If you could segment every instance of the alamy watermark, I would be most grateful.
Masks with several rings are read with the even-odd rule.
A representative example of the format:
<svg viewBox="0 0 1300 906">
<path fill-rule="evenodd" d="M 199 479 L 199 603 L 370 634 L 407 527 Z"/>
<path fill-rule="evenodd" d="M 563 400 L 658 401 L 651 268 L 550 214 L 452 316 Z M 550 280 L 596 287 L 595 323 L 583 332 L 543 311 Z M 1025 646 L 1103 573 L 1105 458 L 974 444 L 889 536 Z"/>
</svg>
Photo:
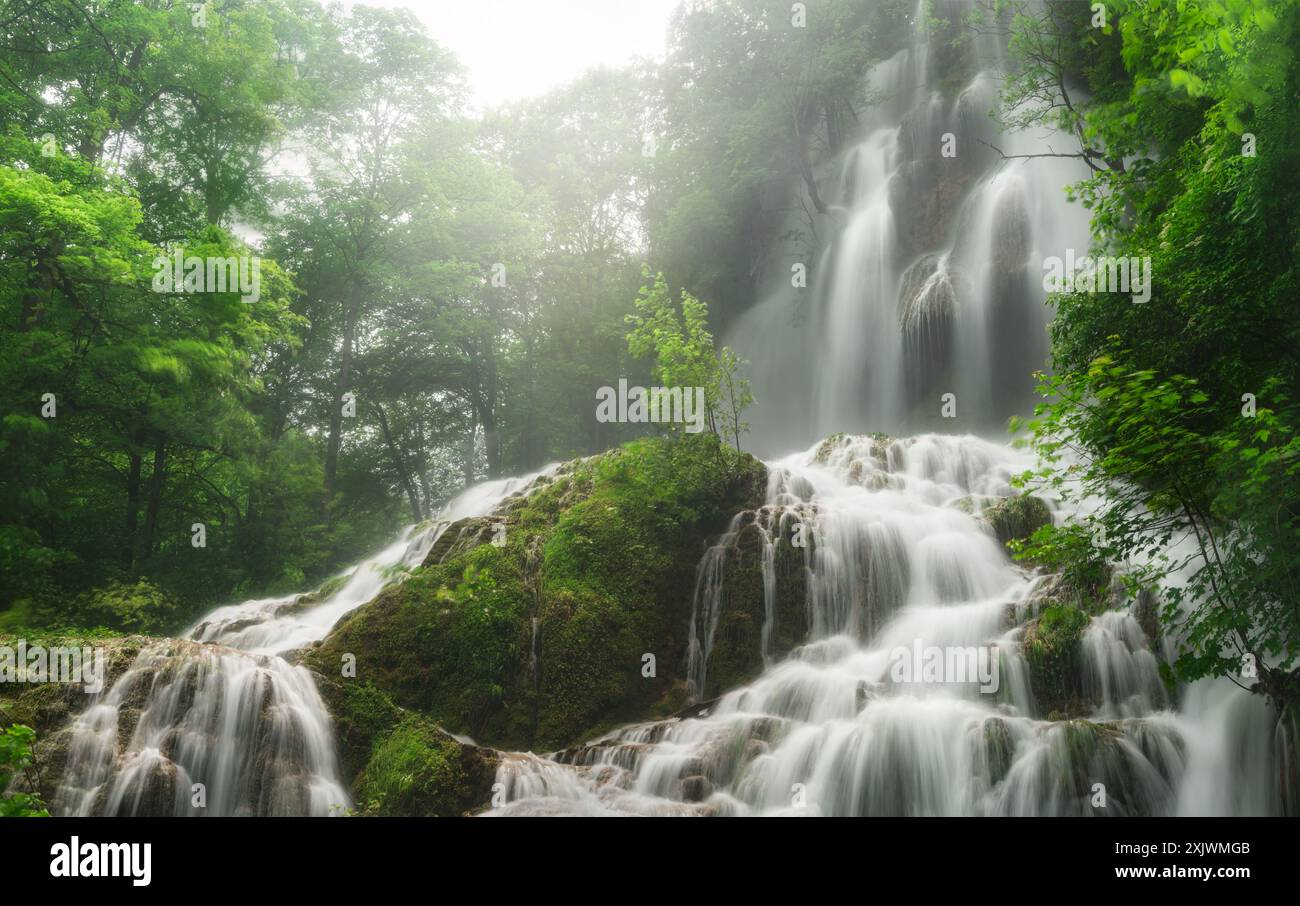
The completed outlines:
<svg viewBox="0 0 1300 906">
<path fill-rule="evenodd" d="M 996 693 L 1000 687 L 998 650 L 992 646 L 923 646 L 921 639 L 916 639 L 911 647 L 897 646 L 890 651 L 890 678 L 896 683 L 959 684 L 978 684 L 981 693 Z"/>
<path fill-rule="evenodd" d="M 1064 260 L 1058 256 L 1046 257 L 1043 262 L 1044 275 L 1042 287 L 1048 292 L 1131 293 L 1133 303 L 1147 303 L 1151 295 L 1151 257 L 1122 257 L 1106 256 L 1095 258 L 1086 256 L 1076 259 L 1074 249 L 1067 249 Z"/>
<path fill-rule="evenodd" d="M 156 256 L 153 260 L 154 274 L 151 288 L 157 293 L 214 293 L 239 292 L 243 303 L 253 304 L 260 299 L 260 258 L 256 256 L 186 256 L 184 247 L 178 247 L 173 254 Z"/>
<path fill-rule="evenodd" d="M 663 423 L 684 423 L 687 434 L 703 432 L 706 406 L 704 387 L 652 387 L 648 389 L 640 386 L 628 387 L 627 379 L 619 379 L 617 390 L 607 385 L 596 390 L 596 418 L 598 422 Z"/>
<path fill-rule="evenodd" d="M 16 646 L 0 646 L 0 683 L 43 683 L 54 682 L 83 684 L 83 691 L 92 694 L 103 691 L 105 676 L 105 661 L 103 648 L 28 646 L 26 640 L 20 640 Z"/>
</svg>

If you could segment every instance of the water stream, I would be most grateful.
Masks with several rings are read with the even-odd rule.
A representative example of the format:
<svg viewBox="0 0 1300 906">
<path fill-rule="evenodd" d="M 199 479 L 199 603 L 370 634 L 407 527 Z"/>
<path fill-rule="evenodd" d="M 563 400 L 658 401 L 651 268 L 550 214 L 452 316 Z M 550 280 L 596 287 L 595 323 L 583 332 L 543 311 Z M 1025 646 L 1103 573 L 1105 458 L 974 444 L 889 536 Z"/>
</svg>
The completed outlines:
<svg viewBox="0 0 1300 906">
<path fill-rule="evenodd" d="M 885 431 L 902 440 L 855 435 L 769 461 L 768 503 L 758 515 L 764 593 L 761 676 L 681 718 L 629 726 L 560 754 L 506 753 L 497 772 L 506 800 L 490 814 L 775 814 L 890 815 L 1271 814 L 1280 807 L 1273 713 L 1261 700 L 1220 681 L 1167 692 L 1138 616 L 1125 606 L 1094 617 L 1084 632 L 1077 678 L 1083 719 L 1064 719 L 1035 698 L 1024 648 L 1048 580 L 1014 564 L 979 513 L 992 500 L 1013 493 L 1008 478 L 1027 465 L 1021 453 L 975 435 L 1001 433 L 1006 416 L 1025 407 L 1046 354 L 1047 311 L 1037 261 L 1087 244 L 1086 213 L 1064 202 L 1063 185 L 1087 175 L 1077 160 L 1005 160 L 999 155 L 1041 151 L 1058 135 L 999 133 L 989 118 L 1006 64 L 1000 42 L 984 35 L 952 51 L 919 25 L 911 44 L 873 69 L 863 89 L 876 103 L 863 113 L 861 139 L 830 165 L 836 221 L 806 289 L 774 289 L 742 319 L 727 341 L 753 362 L 755 445 L 769 454 L 805 446 L 833 432 Z M 67 767 L 53 807 L 60 814 L 328 814 L 351 805 L 339 773 L 330 720 L 308 672 L 284 656 L 323 638 L 338 620 L 419 563 L 451 521 L 491 512 L 504 498 L 526 488 L 535 475 L 468 489 L 429 524 L 410 530 L 311 602 L 294 595 L 217 608 L 177 639 L 155 643 L 72 723 Z M 699 564 L 686 673 L 697 693 L 707 687 L 730 545 L 744 514 Z M 997 678 L 897 672 L 901 652 L 973 653 Z M 800 527 L 810 533 L 803 596 L 782 599 L 776 579 L 776 548 Z M 801 614 L 807 635 L 793 651 L 773 651 L 773 625 L 793 607 Z M 940 420 L 944 393 L 956 395 L 956 421 Z M 206 808 L 194 807 L 195 783 L 206 787 Z M 956 139 L 955 157 L 940 153 L 949 134 Z M 941 3 L 961 14 L 971 2 Z"/>
<path fill-rule="evenodd" d="M 478 484 L 458 495 L 429 523 L 406 528 L 392 544 L 331 583 L 319 601 L 297 595 L 254 600 L 213 610 L 178 638 L 159 641 L 141 650 L 133 665 L 72 722 L 67 764 L 52 806 L 55 813 L 74 815 L 325 815 L 347 809 L 352 803 L 339 774 L 331 721 L 308 670 L 284 656 L 323 638 L 338 620 L 421 563 L 443 532 L 458 519 L 490 513 L 507 497 L 527 490 L 549 468 L 529 475 Z"/>
<path fill-rule="evenodd" d="M 1026 628 L 1041 611 L 1045 577 L 1013 564 L 980 514 L 982 505 L 1013 492 L 1008 479 L 1028 462 L 1009 448 L 971 436 L 926 435 L 897 441 L 855 436 L 770 463 L 768 513 L 791 512 L 815 524 L 806 595 L 800 600 L 769 600 L 768 621 L 779 608 L 808 608 L 809 640 L 748 685 L 727 692 L 695 716 L 628 726 L 564 753 L 506 755 L 497 773 L 507 801 L 490 814 L 931 815 L 1052 815 L 1271 814 L 1280 808 L 1273 714 L 1263 701 L 1221 681 L 1183 689 L 1181 709 L 1174 707 L 1159 676 L 1156 657 L 1131 607 L 1102 612 L 1084 630 L 1078 669 L 1083 711 L 1067 721 L 1035 699 L 1022 645 Z M 973 673 L 896 674 L 900 652 L 986 653 L 997 666 L 990 684 Z M 721 560 L 712 550 L 701 563 L 694 624 L 715 625 Z M 693 641 L 691 671 L 696 688 L 703 688 L 710 642 L 706 631 Z"/>
</svg>

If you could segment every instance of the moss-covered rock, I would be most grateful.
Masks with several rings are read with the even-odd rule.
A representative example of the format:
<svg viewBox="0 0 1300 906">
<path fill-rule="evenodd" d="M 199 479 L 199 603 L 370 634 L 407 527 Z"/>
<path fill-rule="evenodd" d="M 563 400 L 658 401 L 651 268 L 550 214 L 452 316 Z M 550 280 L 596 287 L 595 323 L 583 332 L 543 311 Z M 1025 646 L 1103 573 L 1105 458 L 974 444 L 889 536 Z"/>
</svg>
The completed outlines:
<svg viewBox="0 0 1300 906">
<path fill-rule="evenodd" d="M 289 612 L 306 609 L 329 599 L 345 586 L 352 576 L 352 572 L 347 572 L 330 578 L 314 591 L 298 595 L 285 611 Z"/>
<path fill-rule="evenodd" d="M 984 721 L 980 729 L 982 737 L 982 758 L 987 770 L 990 783 L 995 785 L 1006 777 L 1014 760 L 1015 744 L 1006 721 L 999 717 L 992 717 Z"/>
<path fill-rule="evenodd" d="M 794 545 L 797 523 L 809 516 L 794 509 L 766 507 L 759 511 L 743 513 L 726 552 L 717 626 L 709 656 L 703 698 L 711 698 L 757 677 L 764 667 L 763 629 L 768 619 L 764 567 L 765 546 L 772 544 L 773 608 L 766 655 L 776 661 L 807 639 L 807 562 L 814 549 L 815 536 L 810 526 L 799 532 L 804 548 Z"/>
<path fill-rule="evenodd" d="M 447 728 L 503 748 L 558 749 L 608 726 L 646 716 L 680 703 L 695 569 L 710 539 L 719 535 L 736 512 L 757 507 L 763 500 L 767 473 L 757 459 L 725 449 L 708 435 L 647 439 L 567 466 L 555 479 L 502 508 L 506 531 L 489 539 L 483 524 L 451 526 L 456 541 L 406 580 L 345 617 L 304 662 L 325 676 L 337 676 L 343 655 L 355 654 L 358 677 L 340 682 L 367 683 L 388 695 L 396 706 L 416 711 Z M 655 675 L 645 676 L 646 654 L 654 655 Z M 463 547 L 465 536 L 480 543 Z"/>
<path fill-rule="evenodd" d="M 1090 710 L 1082 686 L 1082 638 L 1091 618 L 1077 607 L 1063 604 L 1052 604 L 1043 608 L 1038 617 L 1026 626 L 1022 639 L 1023 650 L 1030 673 L 1031 688 L 1040 714 L 1052 720 L 1081 716 Z"/>
<path fill-rule="evenodd" d="M 334 719 L 341 773 L 350 786 L 357 810 L 362 815 L 403 816 L 446 816 L 463 814 L 486 806 L 491 798 L 491 788 L 499 755 L 494 751 L 458 741 L 425 716 L 397 707 L 388 695 L 370 683 L 317 675 L 317 685 Z"/>
<path fill-rule="evenodd" d="M 1046 757 L 1037 766 L 1043 782 L 1049 783 L 1054 799 L 1052 810 L 1060 815 L 1133 816 L 1159 814 L 1173 795 L 1173 786 L 1184 764 L 1185 746 L 1180 737 L 1166 725 L 1140 720 L 1097 722 L 1086 720 L 1070 720 L 1044 727 L 1047 745 Z"/>
<path fill-rule="evenodd" d="M 814 453 L 813 460 L 819 464 L 826 464 L 834 451 L 849 442 L 849 436 L 842 432 L 836 432 L 825 438 L 818 446 Z"/>
<path fill-rule="evenodd" d="M 408 714 L 377 744 L 354 786 L 356 802 L 362 814 L 385 816 L 446 817 L 461 815 L 488 805 L 496 766 L 495 753 L 457 741 L 424 717 Z"/>
<path fill-rule="evenodd" d="M 71 717 L 83 711 L 92 699 L 80 682 L 0 683 L 0 721 L 7 720 L 32 727 L 37 733 L 38 741 L 44 739 L 67 724 Z M 142 647 L 156 640 L 145 636 L 53 635 L 33 637 L 0 636 L 0 646 L 16 648 L 21 640 L 29 647 L 39 645 L 46 648 L 60 647 L 98 650 L 103 652 L 105 676 L 102 683 L 107 690 L 133 664 Z"/>
<path fill-rule="evenodd" d="M 1040 527 L 1051 524 L 1053 520 L 1051 510 L 1043 500 L 1032 495 L 1023 494 L 1018 496 L 1003 498 L 985 509 L 982 516 L 992 528 L 1000 543 L 1004 545 L 1011 541 L 1025 541 Z"/>
</svg>

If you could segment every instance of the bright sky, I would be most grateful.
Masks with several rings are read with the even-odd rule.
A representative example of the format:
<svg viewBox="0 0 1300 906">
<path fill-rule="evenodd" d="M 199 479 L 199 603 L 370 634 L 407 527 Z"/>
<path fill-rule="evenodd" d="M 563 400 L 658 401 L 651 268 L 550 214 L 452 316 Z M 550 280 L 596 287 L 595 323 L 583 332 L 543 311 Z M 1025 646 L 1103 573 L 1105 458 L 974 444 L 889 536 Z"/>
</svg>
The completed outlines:
<svg viewBox="0 0 1300 906">
<path fill-rule="evenodd" d="M 481 107 L 538 95 L 574 79 L 595 65 L 623 65 L 638 56 L 657 57 L 663 54 L 669 18 L 680 0 L 364 0 L 374 5 L 412 9 L 438 43 L 452 51 L 467 69 L 474 102 Z"/>
</svg>

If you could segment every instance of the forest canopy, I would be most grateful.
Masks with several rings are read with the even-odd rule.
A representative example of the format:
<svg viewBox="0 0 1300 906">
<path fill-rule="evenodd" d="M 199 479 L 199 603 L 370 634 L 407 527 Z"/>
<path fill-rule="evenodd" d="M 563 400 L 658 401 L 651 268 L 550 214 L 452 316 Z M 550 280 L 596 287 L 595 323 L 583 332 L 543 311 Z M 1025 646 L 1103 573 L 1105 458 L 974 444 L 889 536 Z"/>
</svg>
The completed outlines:
<svg viewBox="0 0 1300 906">
<path fill-rule="evenodd" d="M 853 127 L 863 73 L 897 41 L 905 4 L 822 3 L 806 29 L 788 29 L 789 4 L 764 0 L 683 4 L 672 20 L 664 61 L 597 70 L 538 98 L 471 112 L 463 68 L 407 11 L 322 5 L 311 0 L 214 0 L 203 5 L 131 0 L 0 3 L 0 307 L 1 467 L 7 476 L 0 501 L 0 618 L 15 627 L 60 624 L 163 630 L 231 597 L 281 593 L 319 582 L 407 522 L 429 517 L 463 485 L 610 448 L 647 429 L 598 421 L 592 391 L 621 379 L 648 384 L 655 356 L 631 354 L 625 336 L 647 265 L 704 309 L 716 335 L 753 301 L 762 261 L 801 185 L 813 187 L 810 162 L 833 155 Z M 216 262 L 221 286 L 200 283 L 186 262 Z"/>
</svg>

